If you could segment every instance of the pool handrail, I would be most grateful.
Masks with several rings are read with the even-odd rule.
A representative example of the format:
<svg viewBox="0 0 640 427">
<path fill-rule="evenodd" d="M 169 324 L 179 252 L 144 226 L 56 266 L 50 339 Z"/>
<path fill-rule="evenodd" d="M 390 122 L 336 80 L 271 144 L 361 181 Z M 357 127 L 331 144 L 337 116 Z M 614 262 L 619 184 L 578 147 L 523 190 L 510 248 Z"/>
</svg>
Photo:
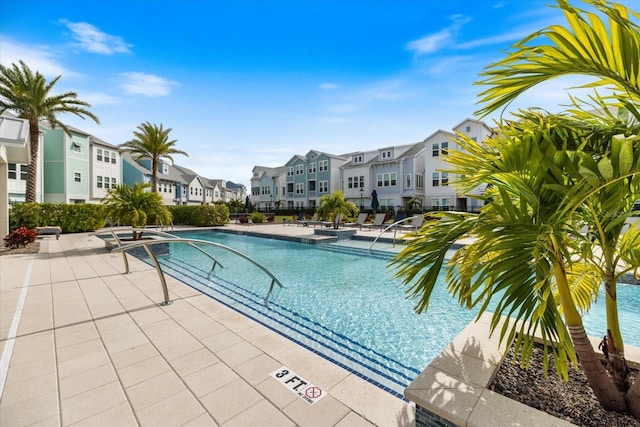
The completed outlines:
<svg viewBox="0 0 640 427">
<path fill-rule="evenodd" d="M 396 238 L 397 232 L 398 227 L 397 226 L 404 222 L 408 221 L 413 220 L 413 217 L 408 217 L 401 219 L 389 225 L 385 228 L 378 234 L 370 245 L 367 252 L 371 252 L 371 250 L 374 245 L 381 236 L 387 231 L 393 227 L 395 227 L 394 229 L 393 244 L 395 245 Z"/>
<path fill-rule="evenodd" d="M 138 247 L 142 246 L 153 261 L 155 267 L 160 279 L 163 290 L 164 301 L 162 305 L 172 304 L 168 297 L 168 292 L 165 278 L 161 267 L 152 251 L 150 250 L 149 246 L 164 243 L 186 243 L 199 250 L 206 255 L 222 266 L 222 265 L 201 248 L 196 245 L 199 244 L 209 245 L 229 251 L 247 260 L 256 266 L 264 272 L 272 279 L 267 294 L 263 300 L 266 306 L 270 296 L 276 283 L 281 289 L 285 287 L 272 273 L 259 263 L 250 257 L 243 253 L 227 246 L 218 243 L 197 239 L 188 239 L 172 236 L 174 237 L 155 240 L 134 241 L 130 243 L 122 244 L 111 250 L 114 252 L 122 252 L 125 260 L 125 269 L 129 272 L 128 262 L 126 258 L 126 251 Z M 158 232 L 164 234 L 170 233 Z"/>
</svg>

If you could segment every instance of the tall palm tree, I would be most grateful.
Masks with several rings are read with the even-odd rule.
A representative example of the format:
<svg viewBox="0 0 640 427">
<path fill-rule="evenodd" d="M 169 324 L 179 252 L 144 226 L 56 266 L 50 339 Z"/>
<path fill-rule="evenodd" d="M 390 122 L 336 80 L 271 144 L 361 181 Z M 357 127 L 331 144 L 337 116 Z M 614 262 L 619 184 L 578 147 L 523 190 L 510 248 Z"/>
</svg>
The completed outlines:
<svg viewBox="0 0 640 427">
<path fill-rule="evenodd" d="M 158 125 L 152 124 L 147 121 L 138 126 L 136 131 L 133 132 L 135 138 L 120 145 L 119 149 L 130 150 L 136 161 L 142 158 L 150 158 L 152 174 L 151 192 L 157 192 L 157 180 L 158 168 L 160 160 L 165 159 L 169 160 L 173 165 L 173 160 L 172 155 L 176 154 L 189 155 L 185 152 L 175 148 L 176 140 L 169 140 L 169 135 L 171 128 L 164 129 L 162 124 Z"/>
<path fill-rule="evenodd" d="M 91 105 L 78 99 L 76 92 L 67 92 L 56 96 L 50 93 L 60 78 L 60 75 L 48 82 L 38 71 L 34 74 L 24 61 L 20 60 L 19 65 L 14 63 L 8 68 L 0 64 L 0 114 L 10 109 L 19 117 L 27 120 L 30 127 L 30 150 L 31 158 L 27 170 L 27 185 L 25 198 L 26 202 L 36 202 L 37 165 L 39 146 L 39 120 L 46 120 L 52 128 L 61 127 L 68 135 L 72 135 L 70 129 L 64 124 L 58 120 L 57 115 L 61 113 L 70 113 L 82 118 L 89 117 L 99 124 L 99 120 L 92 112 L 82 107 L 90 107 Z"/>
<path fill-rule="evenodd" d="M 102 202 L 106 206 L 107 215 L 111 218 L 119 220 L 121 224 L 130 224 L 134 227 L 143 228 L 150 222 L 158 224 L 170 224 L 172 219 L 171 211 L 162 203 L 162 198 L 158 193 L 146 191 L 149 186 L 149 183 L 137 183 L 132 187 L 125 184 L 117 185 L 109 190 Z M 139 240 L 142 236 L 142 232 L 137 232 L 133 231 L 133 240 Z"/>
</svg>

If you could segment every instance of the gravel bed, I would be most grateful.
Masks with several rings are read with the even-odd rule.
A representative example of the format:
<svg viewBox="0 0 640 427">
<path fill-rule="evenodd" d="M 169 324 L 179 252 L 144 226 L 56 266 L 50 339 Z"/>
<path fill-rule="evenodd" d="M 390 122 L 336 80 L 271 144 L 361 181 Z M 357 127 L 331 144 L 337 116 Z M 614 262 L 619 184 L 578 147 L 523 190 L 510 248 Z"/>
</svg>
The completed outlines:
<svg viewBox="0 0 640 427">
<path fill-rule="evenodd" d="M 591 427 L 633 427 L 640 426 L 640 420 L 636 419 L 629 415 L 604 410 L 597 400 L 587 382 L 582 369 L 570 369 L 568 382 L 561 381 L 555 372 L 551 355 L 549 364 L 550 368 L 546 379 L 543 372 L 542 345 L 537 345 L 534 349 L 530 367 L 526 371 L 517 364 L 511 363 L 514 359 L 513 348 L 508 352 L 489 389 L 505 396 L 580 426 Z M 637 371 L 632 370 L 632 378 L 637 377 Z"/>
<path fill-rule="evenodd" d="M 29 254 L 38 253 L 40 246 L 40 242 L 35 241 L 27 244 L 26 246 L 13 249 L 8 249 L 0 250 L 0 256 L 6 255 L 25 254 Z"/>
</svg>

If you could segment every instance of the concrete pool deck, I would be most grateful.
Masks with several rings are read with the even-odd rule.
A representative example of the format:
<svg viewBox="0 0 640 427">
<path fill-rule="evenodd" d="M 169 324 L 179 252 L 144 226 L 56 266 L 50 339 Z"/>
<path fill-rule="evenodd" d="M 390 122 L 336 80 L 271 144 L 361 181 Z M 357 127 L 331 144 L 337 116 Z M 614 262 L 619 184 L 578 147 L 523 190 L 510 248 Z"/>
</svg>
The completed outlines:
<svg viewBox="0 0 640 427">
<path fill-rule="evenodd" d="M 407 426 L 415 425 L 413 404 L 399 399 L 168 276 L 167 281 L 173 305 L 161 306 L 162 292 L 155 269 L 135 259 L 130 259 L 131 274 L 124 274 L 123 256 L 106 251 L 102 239 L 83 233 L 41 238 L 40 253 L 33 255 L 10 255 L 0 257 L 0 346 L 7 369 L 0 401 L 0 426 L 26 425 L 203 426 Z M 320 388 L 326 395 L 311 406 L 269 375 L 283 365 Z M 307 227 L 280 226 L 278 231 L 290 235 L 310 234 Z M 267 231 L 276 225 L 243 227 Z"/>
<path fill-rule="evenodd" d="M 160 306 L 162 291 L 155 269 L 130 257 L 131 274 L 124 274 L 123 256 L 105 251 L 103 240 L 85 233 L 61 235 L 58 241 L 52 235 L 41 239 L 40 253 L 33 255 L 0 256 L 0 350 L 3 355 L 0 383 L 4 385 L 0 399 L 0 426 L 34 425 L 203 426 L 410 426 L 415 425 L 415 404 L 399 399 L 317 355 L 172 278 L 166 277 L 172 305 Z M 441 391 L 413 384 L 412 393 L 441 402 L 443 411 L 452 410 L 464 421 L 471 409 L 462 398 L 470 393 L 459 384 L 443 384 Z M 311 406 L 269 375 L 284 366 L 322 390 L 324 397 Z M 277 224 L 252 225 L 231 224 L 223 228 L 237 232 L 310 239 L 314 228 Z M 483 399 L 475 406 L 484 405 L 471 425 L 488 425 L 505 411 Z M 537 425 L 548 419 L 534 413 L 531 418 L 517 419 L 518 426 Z M 476 343 L 483 340 L 486 333 L 470 324 L 467 337 Z M 481 376 L 495 365 L 474 363 L 473 373 Z M 438 359 L 435 366 L 451 377 L 449 360 Z M 373 240 L 380 231 L 361 230 L 357 234 Z"/>
</svg>

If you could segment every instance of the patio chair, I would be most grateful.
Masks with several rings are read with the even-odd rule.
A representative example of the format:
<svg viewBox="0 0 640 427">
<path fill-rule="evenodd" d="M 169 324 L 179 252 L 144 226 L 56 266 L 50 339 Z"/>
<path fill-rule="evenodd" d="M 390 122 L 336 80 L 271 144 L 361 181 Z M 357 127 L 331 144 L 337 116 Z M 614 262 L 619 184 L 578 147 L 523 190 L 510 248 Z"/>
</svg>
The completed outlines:
<svg viewBox="0 0 640 427">
<path fill-rule="evenodd" d="M 312 223 L 315 227 L 315 224 L 319 223 L 318 217 L 317 213 L 314 213 L 313 217 L 309 220 L 303 219 L 305 220 L 299 221 L 298 220 L 298 225 L 307 226 L 311 225 Z"/>
<path fill-rule="evenodd" d="M 421 228 L 424 222 L 424 216 L 425 215 L 419 214 L 413 216 L 410 223 L 401 225 L 400 224 L 400 228 L 404 230 L 416 231 L 419 228 Z"/>
<path fill-rule="evenodd" d="M 283 225 L 285 225 L 295 223 L 299 224 L 300 222 L 304 220 L 304 212 L 299 212 L 297 217 L 298 218 L 294 219 L 285 220 Z"/>
<path fill-rule="evenodd" d="M 361 224 L 360 229 L 362 229 L 362 227 L 369 228 L 382 228 L 383 225 L 386 218 L 386 213 L 377 213 L 375 217 L 373 222 L 370 224 Z"/>
<path fill-rule="evenodd" d="M 365 223 L 366 219 L 367 219 L 368 215 L 367 213 L 360 213 L 357 218 L 355 223 L 345 223 L 345 226 L 349 226 L 358 227 Z"/>
</svg>

